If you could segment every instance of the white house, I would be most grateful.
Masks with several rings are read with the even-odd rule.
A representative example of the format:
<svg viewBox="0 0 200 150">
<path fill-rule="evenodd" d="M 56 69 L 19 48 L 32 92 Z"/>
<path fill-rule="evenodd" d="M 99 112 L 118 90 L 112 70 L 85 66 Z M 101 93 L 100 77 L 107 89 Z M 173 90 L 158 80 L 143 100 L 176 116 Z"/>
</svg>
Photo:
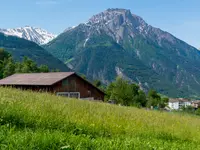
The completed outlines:
<svg viewBox="0 0 200 150">
<path fill-rule="evenodd" d="M 187 100 L 188 99 L 179 98 L 177 99 L 169 99 L 169 101 L 168 105 L 170 109 L 174 110 L 178 110 L 182 108 L 183 107 L 191 106 L 191 101 Z"/>
</svg>

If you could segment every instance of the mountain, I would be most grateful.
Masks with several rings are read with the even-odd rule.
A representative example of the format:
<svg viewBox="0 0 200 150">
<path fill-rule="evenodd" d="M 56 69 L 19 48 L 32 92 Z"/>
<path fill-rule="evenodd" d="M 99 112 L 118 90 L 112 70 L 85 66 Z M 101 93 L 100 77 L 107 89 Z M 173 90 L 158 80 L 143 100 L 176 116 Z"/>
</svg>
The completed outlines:
<svg viewBox="0 0 200 150">
<path fill-rule="evenodd" d="M 152 88 L 163 94 L 173 97 L 193 97 L 200 96 L 199 92 L 200 86 L 200 51 L 175 37 L 169 33 L 148 24 L 140 17 L 131 13 L 130 10 L 120 9 L 109 9 L 94 16 L 86 23 L 82 23 L 75 27 L 66 30 L 56 38 L 44 46 L 50 53 L 64 62 L 69 67 L 77 71 L 87 75 L 90 79 L 99 79 L 106 84 L 115 79 L 116 75 L 120 75 L 127 79 L 140 84 L 143 89 L 148 89 Z"/>
<path fill-rule="evenodd" d="M 8 29 L 0 29 L 0 32 L 5 33 L 3 34 L 15 36 L 26 39 L 27 40 L 32 41 L 40 45 L 48 43 L 50 41 L 56 37 L 56 35 L 54 35 L 51 33 L 50 33 L 43 29 L 39 28 L 32 27 L 28 26 L 26 26 L 22 28 Z"/>
<path fill-rule="evenodd" d="M 9 52 L 10 52 L 15 60 L 20 61 L 26 56 L 30 58 L 36 62 L 39 65 L 43 64 L 49 66 L 50 69 L 58 69 L 61 71 L 69 71 L 69 68 L 62 62 L 58 59 L 53 56 L 48 52 L 44 49 L 35 43 L 15 36 L 9 36 L 2 33 L 0 33 L 0 48 L 4 48 Z"/>
</svg>

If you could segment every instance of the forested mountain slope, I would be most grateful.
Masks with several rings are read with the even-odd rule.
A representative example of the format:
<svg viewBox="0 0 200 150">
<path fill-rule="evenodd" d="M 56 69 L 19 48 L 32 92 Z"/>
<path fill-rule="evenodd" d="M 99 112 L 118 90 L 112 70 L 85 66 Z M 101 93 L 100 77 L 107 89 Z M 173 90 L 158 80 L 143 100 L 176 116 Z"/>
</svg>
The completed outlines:
<svg viewBox="0 0 200 150">
<path fill-rule="evenodd" d="M 67 64 L 67 66 L 75 70 L 84 74 L 92 79 L 99 79 L 106 84 L 113 80 L 118 75 L 122 75 L 126 78 L 138 83 L 145 89 L 149 89 L 152 88 L 163 94 L 174 97 L 194 97 L 199 96 L 200 82 L 200 51 L 175 37 L 169 33 L 153 27 L 149 25 L 140 17 L 133 14 L 128 10 L 122 9 L 110 9 L 93 16 L 87 23 L 83 23 L 75 27 L 66 30 L 56 38 L 44 46 L 49 52 Z"/>
<path fill-rule="evenodd" d="M 10 52 L 15 60 L 19 60 L 20 61 L 26 56 L 33 60 L 34 61 L 39 65 L 43 64 L 48 66 L 51 69 L 58 69 L 61 71 L 68 71 L 69 69 L 63 62 L 53 56 L 48 52 L 44 49 L 35 43 L 24 39 L 13 36 L 9 36 L 5 35 L 2 33 L 0 33 L 0 46 L 1 48 L 5 48 L 8 52 Z"/>
</svg>

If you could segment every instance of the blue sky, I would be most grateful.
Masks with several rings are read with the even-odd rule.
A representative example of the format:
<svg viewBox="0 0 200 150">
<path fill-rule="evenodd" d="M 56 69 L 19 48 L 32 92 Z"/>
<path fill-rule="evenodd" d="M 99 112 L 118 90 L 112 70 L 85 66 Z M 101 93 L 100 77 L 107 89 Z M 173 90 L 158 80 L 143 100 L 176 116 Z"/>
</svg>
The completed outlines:
<svg viewBox="0 0 200 150">
<path fill-rule="evenodd" d="M 0 28 L 7 28 L 22 27 L 26 25 L 34 26 L 43 28 L 53 33 L 58 34 L 68 27 L 76 25 L 80 23 L 85 22 L 93 15 L 105 10 L 108 8 L 121 8 L 130 9 L 133 13 L 142 17 L 145 21 L 151 25 L 162 29 L 171 33 L 177 37 L 200 49 L 200 0 L 1 0 L 0 7 L 0 17 L 1 19 Z"/>
</svg>

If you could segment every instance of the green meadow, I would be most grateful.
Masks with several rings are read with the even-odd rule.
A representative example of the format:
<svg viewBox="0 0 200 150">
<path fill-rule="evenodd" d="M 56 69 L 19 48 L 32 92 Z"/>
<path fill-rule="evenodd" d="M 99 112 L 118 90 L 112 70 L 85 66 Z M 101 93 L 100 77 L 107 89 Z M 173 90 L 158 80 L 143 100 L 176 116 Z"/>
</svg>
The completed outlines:
<svg viewBox="0 0 200 150">
<path fill-rule="evenodd" d="M 23 91 L 7 88 L 0 88 L 0 149 L 3 150 L 54 150 L 60 149 L 71 150 L 130 150 L 183 150 L 196 150 L 200 149 L 200 118 L 197 116 L 192 116 L 184 114 L 178 114 L 141 109 L 130 107 L 117 106 L 109 104 L 97 102 L 72 99 L 68 99 L 63 97 L 58 97 L 45 93 L 36 93 L 28 91 Z"/>
</svg>

